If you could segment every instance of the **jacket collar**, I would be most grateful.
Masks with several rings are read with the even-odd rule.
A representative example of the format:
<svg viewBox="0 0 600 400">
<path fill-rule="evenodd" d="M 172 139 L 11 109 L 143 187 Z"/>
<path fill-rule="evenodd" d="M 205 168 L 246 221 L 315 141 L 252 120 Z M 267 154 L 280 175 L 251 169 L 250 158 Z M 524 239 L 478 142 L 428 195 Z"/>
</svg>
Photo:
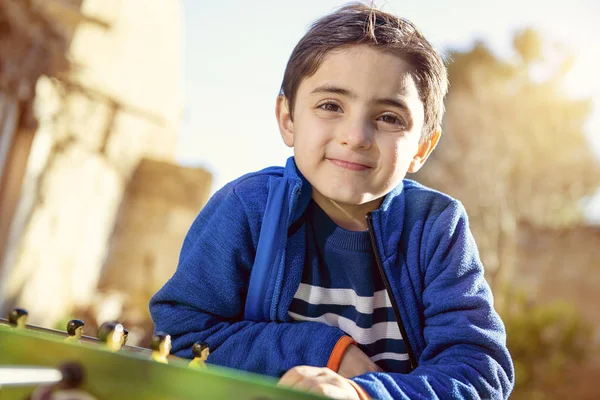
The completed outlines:
<svg viewBox="0 0 600 400">
<path fill-rule="evenodd" d="M 291 211 L 292 213 L 290 221 L 292 223 L 300 219 L 303 215 L 311 199 L 312 193 L 312 189 L 311 185 L 301 173 L 297 167 L 293 156 L 288 158 L 284 171 L 284 177 L 290 181 L 292 190 L 289 198 L 295 207 Z"/>
</svg>

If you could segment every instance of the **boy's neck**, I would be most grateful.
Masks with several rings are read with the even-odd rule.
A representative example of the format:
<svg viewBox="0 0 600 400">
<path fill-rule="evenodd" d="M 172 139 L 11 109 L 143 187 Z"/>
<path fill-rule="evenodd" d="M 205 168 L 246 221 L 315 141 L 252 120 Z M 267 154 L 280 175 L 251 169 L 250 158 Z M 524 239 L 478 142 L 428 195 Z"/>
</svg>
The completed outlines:
<svg viewBox="0 0 600 400">
<path fill-rule="evenodd" d="M 368 228 L 366 218 L 366 214 L 377 209 L 383 200 L 381 198 L 364 204 L 356 205 L 339 203 L 324 196 L 313 187 L 312 198 L 331 219 L 334 222 L 341 228 L 351 231 L 366 231 Z"/>
</svg>

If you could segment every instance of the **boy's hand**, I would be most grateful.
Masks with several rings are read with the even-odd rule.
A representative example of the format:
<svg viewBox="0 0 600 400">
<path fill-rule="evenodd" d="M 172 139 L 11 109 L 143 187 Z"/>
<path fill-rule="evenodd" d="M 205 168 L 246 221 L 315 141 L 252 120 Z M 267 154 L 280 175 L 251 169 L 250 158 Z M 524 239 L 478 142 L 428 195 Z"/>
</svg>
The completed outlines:
<svg viewBox="0 0 600 400">
<path fill-rule="evenodd" d="M 322 368 L 310 366 L 297 366 L 287 371 L 279 380 L 278 385 L 287 386 L 298 390 L 302 390 L 323 395 L 327 397 L 335 399 L 354 400 L 361 400 L 355 388 L 350 384 L 349 380 L 336 373 L 328 368 Z"/>
<path fill-rule="evenodd" d="M 383 370 L 378 366 L 361 350 L 355 345 L 349 345 L 342 357 L 340 365 L 338 369 L 338 374 L 346 378 L 350 378 L 370 372 L 383 372 Z"/>
</svg>

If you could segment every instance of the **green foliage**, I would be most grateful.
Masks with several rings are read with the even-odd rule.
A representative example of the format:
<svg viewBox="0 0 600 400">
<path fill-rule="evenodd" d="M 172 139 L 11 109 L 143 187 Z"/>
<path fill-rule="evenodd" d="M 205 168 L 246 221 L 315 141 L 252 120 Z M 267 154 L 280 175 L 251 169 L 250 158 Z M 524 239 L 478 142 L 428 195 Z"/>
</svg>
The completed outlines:
<svg viewBox="0 0 600 400">
<path fill-rule="evenodd" d="M 543 46 L 543 42 L 538 32 L 532 29 L 526 29 L 516 34 L 513 40 L 513 46 L 524 62 L 528 64 L 543 59 L 543 54 L 542 48 Z"/>
<path fill-rule="evenodd" d="M 591 325 L 585 321 L 574 307 L 566 302 L 560 301 L 544 304 L 534 302 L 523 292 L 513 292 L 508 294 L 506 311 L 502 315 L 507 331 L 507 344 L 515 365 L 516 381 L 517 387 L 526 387 L 531 384 L 541 385 L 559 382 L 565 368 L 572 362 L 578 363 L 583 361 L 593 345 Z"/>
<path fill-rule="evenodd" d="M 492 287 L 512 279 L 516 272 L 518 226 L 521 222 L 543 227 L 562 228 L 582 223 L 581 199 L 594 194 L 600 185 L 600 162 L 592 151 L 585 134 L 585 126 L 590 116 L 592 102 L 588 99 L 574 99 L 565 94 L 565 76 L 573 62 L 573 55 L 564 47 L 548 44 L 533 30 L 524 30 L 516 35 L 513 41 L 514 55 L 501 58 L 482 42 L 477 42 L 467 51 L 449 52 L 450 63 L 448 67 L 450 87 L 445 103 L 446 109 L 442 128 L 444 135 L 424 167 L 413 178 L 428 186 L 458 198 L 465 206 L 470 218 L 470 225 L 476 239 Z"/>
<path fill-rule="evenodd" d="M 560 46 L 547 44 L 535 31 L 528 29 L 516 34 L 512 42 L 516 56 L 509 58 L 498 57 L 483 42 L 476 42 L 469 51 L 450 51 L 449 77 L 451 86 L 445 102 L 446 112 L 443 124 L 444 137 L 424 168 L 416 175 L 416 179 L 462 200 L 470 214 L 490 218 L 488 214 L 498 215 L 501 207 L 510 219 L 527 221 L 544 226 L 559 227 L 581 222 L 580 199 L 594 193 L 600 184 L 600 164 L 589 146 L 584 129 L 591 112 L 591 101 L 587 99 L 573 99 L 565 94 L 565 76 L 573 62 L 572 53 Z M 534 71 L 545 71 L 541 76 Z"/>
</svg>

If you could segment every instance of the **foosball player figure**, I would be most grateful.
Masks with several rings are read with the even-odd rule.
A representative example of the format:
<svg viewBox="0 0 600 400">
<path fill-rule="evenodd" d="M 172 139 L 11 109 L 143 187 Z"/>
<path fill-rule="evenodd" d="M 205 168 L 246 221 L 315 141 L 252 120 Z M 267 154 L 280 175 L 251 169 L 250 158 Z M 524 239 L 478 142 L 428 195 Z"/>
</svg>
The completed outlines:
<svg viewBox="0 0 600 400">
<path fill-rule="evenodd" d="M 192 348 L 192 351 L 194 356 L 193 360 L 189 363 L 189 367 L 196 368 L 207 368 L 205 363 L 210 353 L 209 347 L 207 343 L 195 342 Z"/>
<path fill-rule="evenodd" d="M 85 323 L 81 320 L 74 319 L 67 322 L 67 330 L 68 336 L 65 341 L 73 343 L 78 343 L 80 340 L 83 333 Z"/>
<path fill-rule="evenodd" d="M 106 322 L 101 325 L 98 331 L 98 339 L 105 344 L 108 349 L 113 352 L 120 350 L 122 344 L 124 333 L 124 328 L 120 323 L 113 321 L 110 322 Z"/>
<path fill-rule="evenodd" d="M 9 313 L 8 317 L 8 321 L 10 325 L 18 329 L 25 329 L 28 315 L 28 312 L 24 309 L 19 308 L 15 308 Z"/>
<path fill-rule="evenodd" d="M 163 363 L 168 363 L 167 358 L 170 352 L 171 348 L 171 336 L 163 332 L 157 332 L 152 338 L 151 349 L 153 350 L 152 355 L 152 360 Z"/>
<path fill-rule="evenodd" d="M 59 369 L 62 374 L 62 381 L 55 384 L 47 385 L 43 384 L 37 387 L 26 400 L 97 400 L 94 396 L 82 390 L 81 386 L 85 379 L 85 372 L 80 364 L 70 362 L 59 365 Z"/>
<path fill-rule="evenodd" d="M 123 334 L 121 346 L 121 349 L 123 349 L 127 342 L 128 338 L 128 330 L 124 328 L 123 330 Z"/>
</svg>

